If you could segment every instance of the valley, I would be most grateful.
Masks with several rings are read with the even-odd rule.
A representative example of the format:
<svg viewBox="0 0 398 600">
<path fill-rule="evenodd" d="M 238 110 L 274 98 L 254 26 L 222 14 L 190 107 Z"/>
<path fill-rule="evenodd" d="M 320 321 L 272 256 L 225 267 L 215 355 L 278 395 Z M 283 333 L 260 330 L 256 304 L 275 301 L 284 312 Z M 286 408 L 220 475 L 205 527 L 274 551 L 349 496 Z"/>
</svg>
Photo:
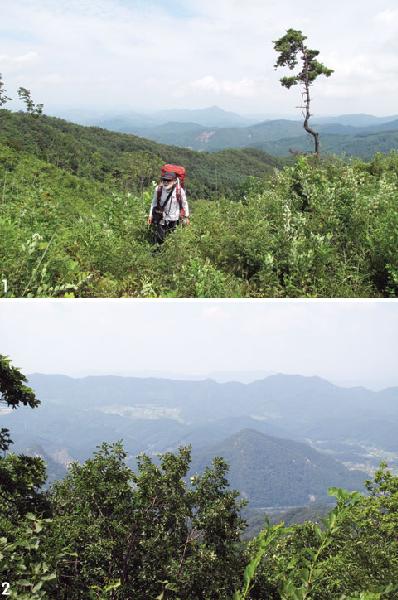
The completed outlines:
<svg viewBox="0 0 398 600">
<path fill-rule="evenodd" d="M 174 452 L 181 446 L 191 445 L 193 455 L 191 473 L 200 472 L 217 456 L 223 456 L 230 465 L 230 484 L 250 501 L 250 508 L 298 506 L 327 501 L 327 487 L 340 486 L 350 489 L 362 488 L 363 481 L 376 470 L 383 459 L 394 469 L 398 469 L 398 446 L 394 435 L 398 422 L 398 388 L 391 388 L 377 393 L 363 388 L 342 388 L 316 377 L 275 375 L 247 384 L 234 382 L 220 383 L 210 380 L 192 381 L 106 376 L 94 376 L 78 379 L 63 376 L 38 374 L 29 376 L 29 381 L 43 402 L 35 412 L 24 409 L 3 415 L 2 421 L 13 433 L 15 451 L 41 454 L 48 462 L 51 481 L 59 477 L 73 459 L 81 462 L 88 459 L 99 444 L 104 441 L 111 443 L 121 439 L 128 454 L 128 464 L 135 469 L 137 455 L 143 452 L 157 460 L 158 453 Z M 378 425 L 373 427 L 376 417 Z"/>
</svg>

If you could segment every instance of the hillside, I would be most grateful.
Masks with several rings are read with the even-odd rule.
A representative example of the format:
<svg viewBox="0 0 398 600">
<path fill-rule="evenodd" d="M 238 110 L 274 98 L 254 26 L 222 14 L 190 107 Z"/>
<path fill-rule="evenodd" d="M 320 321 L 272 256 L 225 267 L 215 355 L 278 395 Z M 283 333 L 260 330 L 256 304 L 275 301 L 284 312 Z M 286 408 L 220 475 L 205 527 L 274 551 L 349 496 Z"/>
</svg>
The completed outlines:
<svg viewBox="0 0 398 600">
<path fill-rule="evenodd" d="M 386 129 L 381 132 L 373 132 L 357 133 L 349 135 L 344 135 L 325 133 L 321 135 L 321 146 L 322 152 L 330 154 L 341 154 L 349 156 L 357 157 L 367 160 L 371 159 L 377 152 L 386 153 L 398 149 L 398 122 L 395 121 L 392 130 Z M 261 143 L 253 144 L 253 147 L 271 153 L 276 156 L 286 156 L 290 151 L 311 152 L 313 147 L 312 140 L 308 137 L 302 135 L 300 136 L 287 138 L 269 142 L 265 141 Z"/>
<path fill-rule="evenodd" d="M 302 135 L 302 125 L 299 121 L 279 120 L 275 120 L 244 127 L 205 127 L 195 123 L 190 124 L 186 123 L 170 122 L 156 127 L 144 128 L 135 128 L 134 132 L 141 136 L 164 143 L 169 143 L 173 140 L 176 144 L 196 150 L 214 152 L 227 148 L 245 148 L 265 141 L 269 142 L 286 137 Z"/>
<path fill-rule="evenodd" d="M 208 197 L 217 193 L 233 192 L 234 188 L 239 187 L 246 178 L 252 176 L 261 177 L 272 172 L 274 168 L 282 165 L 278 160 L 255 149 L 246 149 L 241 151 L 227 150 L 216 154 L 198 153 L 182 148 L 158 144 L 136 136 L 116 133 L 95 127 L 85 127 L 52 117 L 43 116 L 39 119 L 32 119 L 29 115 L 0 110 L 0 142 L 18 151 L 22 151 L 65 170 L 74 175 L 92 179 L 132 190 L 140 190 L 159 178 L 160 168 L 163 163 L 172 163 L 183 164 L 187 169 L 189 175 L 188 184 L 191 197 Z"/>
<path fill-rule="evenodd" d="M 245 540 L 253 539 L 263 529 L 267 519 L 272 524 L 284 523 L 285 527 L 298 524 L 309 523 L 308 522 L 320 524 L 329 512 L 331 508 L 330 497 L 327 503 L 320 503 L 314 502 L 305 506 L 296 507 L 285 510 L 278 508 L 271 510 L 266 510 L 259 508 L 247 508 L 243 510 L 243 515 L 247 523 L 247 528 L 242 537 Z"/>
<path fill-rule="evenodd" d="M 13 297 L 395 297 L 398 291 L 398 231 L 396 206 L 398 190 L 398 154 L 377 155 L 368 163 L 299 157 L 292 165 L 278 170 L 279 161 L 255 149 L 227 150 L 217 153 L 198 153 L 185 149 L 163 146 L 138 137 L 75 125 L 53 118 L 34 119 L 29 115 L 0 111 L 0 179 L 2 206 L 0 221 L 0 259 L 3 279 L 7 280 L 7 291 L 0 287 L 0 295 Z M 188 193 L 192 214 L 191 227 L 179 227 L 160 249 L 153 245 L 153 232 L 146 223 L 153 192 L 152 181 L 165 161 L 182 162 L 188 169 Z"/>
<path fill-rule="evenodd" d="M 223 457 L 230 466 L 229 479 L 231 486 L 239 491 L 243 497 L 249 500 L 251 507 L 268 507 L 304 505 L 327 498 L 326 491 L 328 487 L 335 486 L 358 490 L 362 488 L 364 474 L 357 471 L 350 471 L 333 459 L 314 450 L 305 444 L 264 435 L 256 431 L 248 429 L 240 432 L 218 444 L 200 452 L 194 452 L 191 467 L 191 473 L 201 473 L 215 455 Z"/>
</svg>

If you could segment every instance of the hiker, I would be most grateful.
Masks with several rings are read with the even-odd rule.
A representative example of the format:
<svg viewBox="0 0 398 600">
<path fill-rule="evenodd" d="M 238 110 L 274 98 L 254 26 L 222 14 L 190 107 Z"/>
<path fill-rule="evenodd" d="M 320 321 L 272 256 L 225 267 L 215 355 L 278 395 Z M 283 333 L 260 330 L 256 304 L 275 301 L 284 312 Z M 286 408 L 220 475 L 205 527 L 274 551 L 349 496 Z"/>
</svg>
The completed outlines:
<svg viewBox="0 0 398 600">
<path fill-rule="evenodd" d="M 189 211 L 184 184 L 185 170 L 181 167 L 176 167 L 177 171 L 168 171 L 163 166 L 161 182 L 155 189 L 153 198 L 148 218 L 148 225 L 154 224 L 155 233 L 155 241 L 159 244 L 163 243 L 168 233 L 174 230 L 179 223 L 188 225 L 190 223 L 189 218 Z M 167 164 L 166 167 L 174 167 Z"/>
</svg>

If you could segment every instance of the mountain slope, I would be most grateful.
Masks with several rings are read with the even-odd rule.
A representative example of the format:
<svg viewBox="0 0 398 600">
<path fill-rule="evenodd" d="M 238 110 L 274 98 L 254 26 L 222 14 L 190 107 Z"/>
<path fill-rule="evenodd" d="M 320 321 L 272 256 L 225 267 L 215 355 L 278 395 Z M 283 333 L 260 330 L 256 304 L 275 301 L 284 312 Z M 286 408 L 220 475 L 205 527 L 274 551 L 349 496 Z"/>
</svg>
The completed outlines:
<svg viewBox="0 0 398 600">
<path fill-rule="evenodd" d="M 236 113 L 222 109 L 216 105 L 202 109 L 173 109 L 158 111 L 154 114 L 155 118 L 162 120 L 183 122 L 194 122 L 207 127 L 215 127 L 242 126 L 250 124 L 251 120 Z"/>
<path fill-rule="evenodd" d="M 178 145 L 200 151 L 216 152 L 226 148 L 236 148 L 257 147 L 271 154 L 280 156 L 289 154 L 289 148 L 294 147 L 294 139 L 299 138 L 297 142 L 299 150 L 311 150 L 311 145 L 304 132 L 302 122 L 298 120 L 277 119 L 262 122 L 247 126 L 240 126 L 206 127 L 196 122 L 170 122 L 160 125 L 145 127 L 134 125 L 120 129 L 161 143 Z M 372 153 L 367 146 L 374 144 L 374 152 L 379 149 L 386 152 L 394 147 L 394 142 L 390 143 L 384 139 L 383 134 L 387 133 L 390 139 L 392 133 L 398 131 L 398 120 L 393 118 L 389 121 L 379 120 L 353 119 L 353 124 L 343 118 L 342 124 L 336 120 L 314 122 L 315 129 L 321 134 L 323 142 L 323 148 L 325 152 L 356 154 L 367 158 L 371 157 Z M 365 136 L 377 136 L 366 140 L 358 144 L 357 138 Z M 112 125 L 109 121 L 107 125 L 112 130 Z"/>
<path fill-rule="evenodd" d="M 340 486 L 349 489 L 362 489 L 363 473 L 350 471 L 333 459 L 316 451 L 302 443 L 268 436 L 253 430 L 243 430 L 213 447 L 193 454 L 191 473 L 200 473 L 211 461 L 213 456 L 222 456 L 230 466 L 229 479 L 231 486 L 241 492 L 242 496 L 248 499 L 251 507 L 285 506 L 304 505 L 310 502 L 326 499 L 327 488 L 331 486 Z"/>
<path fill-rule="evenodd" d="M 343 154 L 369 160 L 378 152 L 387 153 L 398 148 L 398 126 L 396 130 L 390 130 L 374 133 L 364 133 L 352 135 L 326 134 L 321 134 L 321 149 L 323 153 L 334 154 Z M 279 140 L 254 144 L 253 147 L 269 153 L 275 156 L 286 156 L 292 150 L 300 152 L 313 152 L 313 143 L 309 136 L 298 136 Z"/>
<path fill-rule="evenodd" d="M 302 124 L 296 121 L 276 120 L 257 124 L 246 127 L 239 127 L 207 128 L 192 124 L 189 128 L 178 123 L 165 126 L 136 130 L 137 134 L 166 143 L 170 142 L 189 147 L 195 150 L 203 151 L 216 152 L 226 148 L 244 148 L 265 141 L 278 140 L 282 137 L 302 135 Z"/>
<path fill-rule="evenodd" d="M 4 143 L 16 150 L 25 152 L 81 177 L 87 177 L 108 183 L 125 185 L 129 182 L 137 189 L 141 189 L 159 177 L 161 164 L 168 163 L 182 164 L 187 168 L 188 178 L 188 188 L 191 196 L 205 197 L 226 192 L 231 193 L 234 187 L 241 186 L 243 181 L 250 176 L 261 177 L 272 172 L 274 168 L 282 165 L 278 160 L 255 149 L 235 150 L 225 150 L 217 154 L 197 153 L 188 149 L 162 145 L 136 136 L 116 133 L 95 127 L 86 127 L 67 122 L 57 118 L 44 116 L 35 120 L 29 115 L 0 110 L 0 143 Z"/>
</svg>

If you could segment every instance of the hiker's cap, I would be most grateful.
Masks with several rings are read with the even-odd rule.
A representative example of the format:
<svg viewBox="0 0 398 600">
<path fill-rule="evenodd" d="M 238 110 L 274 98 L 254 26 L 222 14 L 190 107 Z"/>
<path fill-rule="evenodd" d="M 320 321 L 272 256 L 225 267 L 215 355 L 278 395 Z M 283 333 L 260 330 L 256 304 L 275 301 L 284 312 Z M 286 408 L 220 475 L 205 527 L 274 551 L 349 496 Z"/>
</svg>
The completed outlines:
<svg viewBox="0 0 398 600">
<path fill-rule="evenodd" d="M 176 173 L 172 172 L 167 172 L 162 175 L 162 180 L 169 181 L 171 181 L 177 178 L 177 177 Z"/>
</svg>

